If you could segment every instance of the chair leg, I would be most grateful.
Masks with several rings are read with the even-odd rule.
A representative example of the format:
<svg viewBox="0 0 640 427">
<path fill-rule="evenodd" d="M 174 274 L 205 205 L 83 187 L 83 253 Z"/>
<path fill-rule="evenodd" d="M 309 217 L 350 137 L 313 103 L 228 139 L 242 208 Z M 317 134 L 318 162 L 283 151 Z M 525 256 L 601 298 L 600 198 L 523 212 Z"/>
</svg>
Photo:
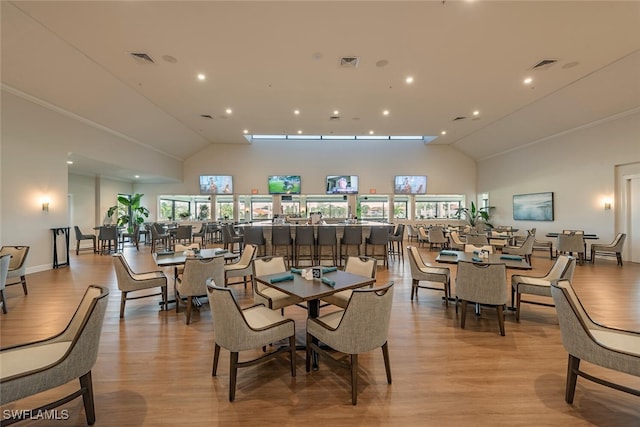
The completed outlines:
<svg viewBox="0 0 640 427">
<path fill-rule="evenodd" d="M 77 240 L 76 251 L 76 255 L 79 255 L 80 244 L 80 240 Z"/>
<path fill-rule="evenodd" d="M 6 300 L 5 297 L 4 290 L 0 290 L 0 300 L 2 304 L 2 312 L 5 314 L 7 314 Z"/>
<path fill-rule="evenodd" d="M 570 404 L 573 403 L 576 385 L 578 374 L 577 374 L 579 367 L 580 363 L 580 359 L 570 354 L 569 353 L 568 360 L 567 377 L 566 384 L 565 401 Z"/>
<path fill-rule="evenodd" d="M 122 291 L 121 295 L 120 314 L 120 318 L 124 318 L 124 311 L 125 307 L 127 291 Z"/>
<path fill-rule="evenodd" d="M 164 311 L 168 311 L 168 288 L 169 287 L 166 286 L 162 287 L 162 300 L 163 298 Z"/>
<path fill-rule="evenodd" d="M 190 324 L 192 307 L 192 296 L 188 296 L 187 299 L 187 305 L 186 320 L 186 324 L 189 325 Z"/>
<path fill-rule="evenodd" d="M 414 293 L 417 297 L 417 290 L 418 280 L 414 279 L 412 281 L 411 297 L 411 301 L 413 301 L 414 297 Z"/>
<path fill-rule="evenodd" d="M 618 264 L 618 265 L 623 266 L 623 262 L 622 257 L 620 252 L 617 252 L 616 255 L 617 260 Z"/>
<path fill-rule="evenodd" d="M 212 376 L 216 376 L 217 374 L 217 370 L 219 359 L 220 350 L 220 346 L 216 343 L 214 343 L 214 353 L 212 371 Z"/>
<path fill-rule="evenodd" d="M 235 394 L 237 375 L 238 352 L 231 352 L 230 359 L 230 372 L 229 395 L 229 401 L 233 402 L 235 398 Z"/>
<path fill-rule="evenodd" d="M 520 320 L 520 316 L 521 298 L 521 294 L 519 293 L 517 293 L 516 302 L 516 310 L 515 314 L 516 316 L 516 321 L 519 322 Z"/>
<path fill-rule="evenodd" d="M 289 339 L 290 354 L 291 362 L 291 369 L 292 377 L 296 377 L 296 351 L 295 336 L 290 336 Z"/>
<path fill-rule="evenodd" d="M 357 404 L 357 386 L 358 364 L 358 354 L 351 354 L 350 359 L 351 357 L 351 375 L 352 397 L 352 404 L 355 405 Z"/>
<path fill-rule="evenodd" d="M 94 397 L 93 392 L 91 371 L 90 371 L 79 378 L 80 385 L 83 392 L 82 394 L 87 423 L 89 425 L 93 425 L 96 419 L 95 412 Z"/>
<path fill-rule="evenodd" d="M 27 287 L 26 278 L 25 276 L 20 276 L 23 289 L 24 295 L 28 295 L 28 291 Z"/>
<path fill-rule="evenodd" d="M 504 314 L 503 307 L 504 306 L 497 306 L 497 312 L 498 320 L 501 336 L 505 336 Z"/>
<path fill-rule="evenodd" d="M 306 345 L 305 364 L 305 368 L 306 372 L 310 372 L 311 368 L 311 351 L 312 351 L 310 347 L 311 339 L 311 335 L 307 333 L 306 336 Z"/>
<path fill-rule="evenodd" d="M 388 384 L 392 384 L 392 379 L 390 365 L 389 353 L 388 346 L 388 342 L 386 342 L 382 345 L 382 349 L 385 366 L 386 373 L 387 379 Z"/>
<path fill-rule="evenodd" d="M 462 310 L 461 317 L 461 328 L 464 329 L 465 327 L 466 320 L 467 302 L 466 300 L 462 300 L 461 309 Z"/>
</svg>

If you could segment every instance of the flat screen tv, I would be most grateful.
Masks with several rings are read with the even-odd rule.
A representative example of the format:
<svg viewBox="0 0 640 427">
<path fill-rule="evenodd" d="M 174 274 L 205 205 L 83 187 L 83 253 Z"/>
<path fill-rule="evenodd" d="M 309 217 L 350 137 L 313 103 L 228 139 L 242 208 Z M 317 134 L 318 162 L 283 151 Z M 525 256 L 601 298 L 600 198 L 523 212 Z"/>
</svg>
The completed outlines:
<svg viewBox="0 0 640 427">
<path fill-rule="evenodd" d="M 426 194 L 427 182 L 427 176 L 395 176 L 394 187 L 394 194 Z"/>
<path fill-rule="evenodd" d="M 202 175 L 199 180 L 200 184 L 200 194 L 233 194 L 233 183 L 232 176 L 226 175 Z"/>
<path fill-rule="evenodd" d="M 350 175 L 333 175 L 331 176 L 327 176 L 326 181 L 326 190 L 327 194 L 358 194 L 358 176 Z"/>
<path fill-rule="evenodd" d="M 268 188 L 269 194 L 300 194 L 301 188 L 301 177 L 298 175 L 280 175 L 276 176 L 268 176 Z"/>
</svg>

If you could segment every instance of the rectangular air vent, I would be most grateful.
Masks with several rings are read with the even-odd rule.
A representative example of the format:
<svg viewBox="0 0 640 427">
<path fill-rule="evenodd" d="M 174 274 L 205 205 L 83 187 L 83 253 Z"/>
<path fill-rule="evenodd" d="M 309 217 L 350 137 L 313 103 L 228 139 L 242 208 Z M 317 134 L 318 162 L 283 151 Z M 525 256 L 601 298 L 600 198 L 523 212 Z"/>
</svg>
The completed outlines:
<svg viewBox="0 0 640 427">
<path fill-rule="evenodd" d="M 143 64 L 148 63 L 154 64 L 155 63 L 153 59 L 147 54 L 142 52 L 130 52 L 129 54 L 138 62 Z"/>
<path fill-rule="evenodd" d="M 457 121 L 466 119 L 466 117 L 464 116 L 457 116 L 459 117 L 455 117 L 453 120 L 453 121 Z"/>
<path fill-rule="evenodd" d="M 557 62 L 559 61 L 555 59 L 544 59 L 537 63 L 532 67 L 532 71 L 533 70 L 547 69 Z"/>
<path fill-rule="evenodd" d="M 358 66 L 359 62 L 359 57 L 355 56 L 346 56 L 340 58 L 339 66 L 342 68 L 355 68 Z"/>
<path fill-rule="evenodd" d="M 213 120 L 213 117 L 211 115 L 207 114 L 201 114 L 200 117 Z"/>
</svg>

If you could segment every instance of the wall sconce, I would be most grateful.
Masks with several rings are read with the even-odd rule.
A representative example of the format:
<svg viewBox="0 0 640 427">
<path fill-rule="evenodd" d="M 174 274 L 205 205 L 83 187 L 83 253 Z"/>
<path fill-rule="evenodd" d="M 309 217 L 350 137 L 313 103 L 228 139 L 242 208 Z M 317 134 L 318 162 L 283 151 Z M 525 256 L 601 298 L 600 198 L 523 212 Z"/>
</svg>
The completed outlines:
<svg viewBox="0 0 640 427">
<path fill-rule="evenodd" d="M 609 199 L 604 199 L 604 210 L 611 210 L 612 204 L 611 200 Z"/>
<path fill-rule="evenodd" d="M 49 200 L 47 199 L 43 199 L 42 202 L 42 211 L 44 212 L 48 212 L 49 210 Z"/>
</svg>

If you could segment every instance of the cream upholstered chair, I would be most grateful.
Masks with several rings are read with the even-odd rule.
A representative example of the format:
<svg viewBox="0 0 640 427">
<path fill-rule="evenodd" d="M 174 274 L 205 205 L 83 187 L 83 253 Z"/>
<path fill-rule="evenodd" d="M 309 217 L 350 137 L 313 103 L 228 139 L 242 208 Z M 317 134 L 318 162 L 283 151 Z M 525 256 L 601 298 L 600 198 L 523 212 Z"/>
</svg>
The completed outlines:
<svg viewBox="0 0 640 427">
<path fill-rule="evenodd" d="M 208 227 L 209 227 L 207 223 L 202 223 L 199 231 L 192 234 L 193 241 L 195 241 L 195 239 L 199 237 L 201 239 L 200 243 L 200 247 L 205 248 L 208 240 Z"/>
<path fill-rule="evenodd" d="M 206 283 L 207 279 L 212 278 L 215 283 L 224 283 L 224 258 L 221 256 L 209 259 L 203 259 L 192 257 L 187 257 L 184 267 L 184 271 L 177 279 L 175 283 L 176 305 L 176 313 L 179 312 L 179 308 L 182 298 L 186 298 L 186 325 L 190 324 L 193 304 L 200 304 L 196 297 L 207 296 Z"/>
<path fill-rule="evenodd" d="M 368 352 L 382 346 L 388 385 L 392 383 L 387 339 L 393 298 L 393 281 L 381 287 L 354 290 L 346 309 L 334 312 L 315 318 L 307 318 L 306 351 L 306 371 L 310 372 L 312 351 L 325 356 L 327 360 L 335 360 L 330 352 L 323 349 L 315 342 L 315 338 L 336 351 L 350 355 L 351 384 L 352 392 L 352 404 L 357 405 L 358 354 Z"/>
<path fill-rule="evenodd" d="M 444 234 L 443 228 L 439 227 L 432 227 L 428 229 L 428 238 L 430 249 L 433 249 L 434 246 L 439 246 L 441 250 L 448 246 L 449 242 L 448 238 Z"/>
<path fill-rule="evenodd" d="M 493 246 L 489 245 L 481 245 L 469 244 L 465 244 L 464 251 L 464 252 L 468 252 L 471 253 L 485 251 L 493 255 L 494 251 L 494 250 Z"/>
<path fill-rule="evenodd" d="M 560 279 L 572 280 L 575 268 L 575 259 L 566 255 L 560 255 L 556 260 L 547 274 L 541 277 L 536 277 L 513 274 L 511 281 L 512 288 L 511 303 L 513 307 L 515 298 L 516 316 L 516 321 L 520 321 L 520 308 L 522 302 L 541 305 L 554 306 L 551 304 L 522 300 L 520 295 L 525 294 L 544 296 L 551 298 L 551 282 Z"/>
<path fill-rule="evenodd" d="M 564 233 L 559 235 L 558 236 L 558 241 L 556 249 L 558 253 L 568 253 L 572 255 L 575 253 L 578 255 L 578 260 L 581 265 L 583 264 L 585 256 L 585 248 L 584 237 L 582 233 L 568 234 Z"/>
<path fill-rule="evenodd" d="M 595 255 L 616 256 L 618 265 L 623 266 L 622 253 L 624 243 L 626 238 L 626 234 L 622 233 L 618 233 L 615 239 L 609 244 L 592 244 L 591 249 L 591 263 L 595 263 Z"/>
<path fill-rule="evenodd" d="M 427 229 L 423 226 L 419 226 L 418 228 L 417 226 L 417 240 L 419 245 L 421 246 L 424 244 L 429 243 L 429 238 Z"/>
<path fill-rule="evenodd" d="M 409 257 L 411 270 L 412 282 L 411 300 L 414 300 L 414 294 L 417 298 L 418 288 L 423 288 L 444 291 L 445 301 L 445 305 L 448 306 L 448 302 L 451 291 L 450 288 L 450 268 L 426 266 L 416 246 L 407 246 Z M 420 285 L 420 282 L 426 282 L 426 284 Z"/>
<path fill-rule="evenodd" d="M 464 251 L 465 247 L 465 241 L 463 241 L 458 230 L 452 230 L 450 233 L 450 248 L 453 250 L 459 250 Z"/>
<path fill-rule="evenodd" d="M 505 264 L 485 264 L 461 261 L 458 264 L 456 283 L 456 313 L 457 311 L 457 301 L 462 300 L 461 329 L 465 328 L 467 302 L 477 303 L 476 304 L 492 306 L 496 308 L 499 326 L 501 335 L 505 336 L 504 317 L 504 308 L 507 304 L 506 273 L 506 268 Z"/>
<path fill-rule="evenodd" d="M 283 257 L 262 257 L 254 259 L 253 266 L 254 298 L 255 303 L 264 305 L 272 310 L 283 309 L 288 306 L 297 304 L 303 301 L 298 297 L 292 296 L 275 289 L 262 284 L 256 280 L 256 277 L 270 274 L 283 273 L 287 271 L 284 259 Z"/>
<path fill-rule="evenodd" d="M 489 245 L 489 242 L 487 236 L 482 234 L 467 234 L 466 237 L 466 241 L 465 239 L 466 244 L 480 245 L 484 246 Z"/>
<path fill-rule="evenodd" d="M 28 294 L 26 278 L 26 261 L 30 246 L 3 246 L 0 250 L 0 255 L 11 254 L 11 258 L 7 275 L 7 281 L 6 286 L 21 284 L 23 289 L 24 295 Z M 19 281 L 10 280 L 10 279 L 19 278 Z"/>
<path fill-rule="evenodd" d="M 291 361 L 291 376 L 296 377 L 296 369 L 295 322 L 262 305 L 258 305 L 241 309 L 229 288 L 215 286 L 215 282 L 209 278 L 206 283 L 212 314 L 214 329 L 214 354 L 212 372 L 212 376 L 216 376 L 220 350 L 221 347 L 231 351 L 230 364 L 229 401 L 234 401 L 237 377 L 237 369 L 253 365 L 272 358 L 283 352 L 289 352 Z M 288 338 L 288 344 L 254 359 L 239 362 L 239 352 L 260 348 L 264 349 L 267 345 Z"/>
<path fill-rule="evenodd" d="M 359 257 L 351 256 L 347 258 L 344 271 L 350 273 L 362 276 L 374 278 L 375 280 L 377 269 L 377 261 L 375 258 L 367 257 Z M 341 291 L 322 298 L 323 302 L 335 305 L 345 309 L 351 297 L 353 290 L 349 289 L 347 290 Z"/>
<path fill-rule="evenodd" d="M 79 378 L 80 388 L 74 392 L 54 402 L 30 411 L 36 413 L 57 407 L 81 396 L 83 397 L 86 419 L 89 426 L 95 423 L 95 412 L 91 370 L 97 359 L 99 344 L 103 321 L 108 300 L 108 289 L 92 285 L 88 287 L 78 307 L 66 328 L 61 332 L 49 338 L 41 340 L 0 349 L 0 404 L 5 405 L 11 402 L 66 384 Z M 19 420 L 15 418 L 10 420 L 3 420 L 3 426 Z"/>
<path fill-rule="evenodd" d="M 161 295 L 163 304 L 165 311 L 167 308 L 167 279 L 165 275 L 162 271 L 154 271 L 139 273 L 134 272 L 131 268 L 123 255 L 119 253 L 113 255 L 113 262 L 117 278 L 118 288 L 121 292 L 120 314 L 120 318 L 124 317 L 125 304 L 127 300 L 131 300 Z M 160 292 L 151 294 L 146 293 L 142 295 L 132 297 L 128 297 L 128 293 L 155 288 L 160 287 Z"/>
<path fill-rule="evenodd" d="M 224 265 L 224 286 L 228 286 L 230 284 L 236 284 L 243 283 L 246 289 L 246 284 L 251 280 L 253 272 L 253 266 L 252 264 L 257 252 L 257 246 L 252 244 L 245 244 L 243 253 L 238 261 L 234 263 Z M 243 278 L 242 282 L 229 283 L 229 279 L 239 277 Z"/>
<path fill-rule="evenodd" d="M 7 254 L 3 254 L 5 255 L 0 255 L 0 305 L 1 303 L 3 313 L 7 314 L 6 300 L 4 291 L 5 291 L 8 270 L 11 259 L 11 255 Z"/>
<path fill-rule="evenodd" d="M 573 403 L 576 385 L 578 376 L 615 389 L 640 396 L 640 390 L 634 389 L 599 378 L 580 370 L 580 364 L 582 360 L 606 368 L 636 376 L 640 376 L 640 333 L 603 326 L 592 321 L 579 300 L 568 280 L 561 280 L 556 282 L 552 282 L 551 293 L 555 303 L 563 345 L 569 354 L 565 395 L 566 403 Z"/>
<path fill-rule="evenodd" d="M 93 244 L 93 252 L 96 253 L 97 251 L 96 242 L 96 238 L 95 234 L 84 234 L 80 229 L 78 225 L 74 226 L 76 242 L 76 255 L 79 255 L 81 241 L 86 240 L 91 240 Z M 86 249 L 92 249 L 90 248 L 83 248 Z"/>
<path fill-rule="evenodd" d="M 407 237 L 409 242 L 411 242 L 414 240 L 418 241 L 417 240 L 418 234 L 416 230 L 413 225 L 409 224 L 408 223 L 406 227 L 407 229 Z"/>
<path fill-rule="evenodd" d="M 531 256 L 533 251 L 533 247 L 535 239 L 534 235 L 529 235 L 525 240 L 520 246 L 506 246 L 502 248 L 502 254 L 520 255 L 531 265 Z"/>
</svg>

